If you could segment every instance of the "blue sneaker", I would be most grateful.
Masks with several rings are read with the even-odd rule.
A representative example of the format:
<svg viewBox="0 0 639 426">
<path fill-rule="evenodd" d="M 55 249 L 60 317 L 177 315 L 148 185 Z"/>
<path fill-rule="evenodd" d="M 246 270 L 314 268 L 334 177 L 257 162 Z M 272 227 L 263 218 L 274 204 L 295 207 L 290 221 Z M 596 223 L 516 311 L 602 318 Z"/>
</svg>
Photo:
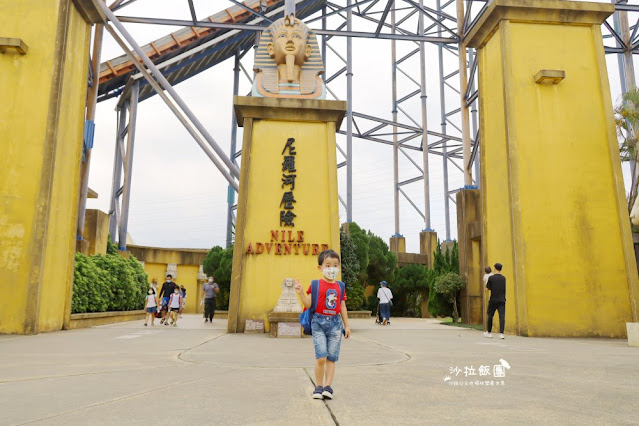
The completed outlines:
<svg viewBox="0 0 639 426">
<path fill-rule="evenodd" d="M 333 395 L 333 391 L 331 387 L 329 386 L 327 386 L 323 388 L 322 396 L 327 399 L 332 399 Z"/>
<path fill-rule="evenodd" d="M 322 395 L 323 389 L 323 387 L 321 386 L 317 386 L 314 391 L 312 395 L 313 399 L 323 399 L 323 393 Z"/>
</svg>

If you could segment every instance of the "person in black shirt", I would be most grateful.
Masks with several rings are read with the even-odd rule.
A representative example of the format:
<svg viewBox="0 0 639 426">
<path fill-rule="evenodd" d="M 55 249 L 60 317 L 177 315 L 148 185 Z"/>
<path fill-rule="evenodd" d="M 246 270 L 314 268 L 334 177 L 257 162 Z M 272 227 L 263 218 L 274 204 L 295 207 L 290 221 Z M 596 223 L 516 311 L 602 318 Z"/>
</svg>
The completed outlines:
<svg viewBox="0 0 639 426">
<path fill-rule="evenodd" d="M 504 340 L 505 312 L 505 304 L 506 300 L 505 296 L 506 292 L 506 278 L 501 274 L 502 266 L 499 262 L 494 265 L 495 270 L 494 274 L 488 278 L 486 289 L 491 291 L 490 299 L 489 299 L 487 312 L 488 316 L 487 323 L 487 331 L 484 332 L 484 337 L 492 338 L 492 329 L 494 313 L 497 310 L 499 314 L 500 328 L 500 338 Z"/>
<path fill-rule="evenodd" d="M 169 300 L 175 289 L 177 284 L 172 281 L 172 275 L 167 273 L 166 280 L 163 284 L 159 295 L 162 301 L 161 309 L 162 313 L 162 318 L 161 323 L 167 325 L 168 325 L 168 316 L 167 316 Z"/>
</svg>

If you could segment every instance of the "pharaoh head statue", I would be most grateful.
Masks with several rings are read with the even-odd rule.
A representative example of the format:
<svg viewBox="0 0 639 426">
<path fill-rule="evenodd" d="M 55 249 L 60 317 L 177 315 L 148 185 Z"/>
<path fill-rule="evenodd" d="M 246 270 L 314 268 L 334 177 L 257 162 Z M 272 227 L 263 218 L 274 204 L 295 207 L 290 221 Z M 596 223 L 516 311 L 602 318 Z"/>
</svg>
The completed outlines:
<svg viewBox="0 0 639 426">
<path fill-rule="evenodd" d="M 253 96 L 266 97 L 284 97 L 318 99 L 325 99 L 325 87 L 320 77 L 324 69 L 316 38 L 307 26 L 300 20 L 291 15 L 276 21 L 263 33 L 256 53 L 254 70 L 256 74 L 252 92 Z"/>
<path fill-rule="evenodd" d="M 272 41 L 266 44 L 266 48 L 269 55 L 274 59 L 276 64 L 296 65 L 301 67 L 310 56 L 313 48 L 307 43 L 309 30 L 307 26 L 298 19 L 290 16 L 284 18 L 276 21 L 269 27 L 269 31 Z M 290 82 L 293 75 L 287 75 Z"/>
</svg>

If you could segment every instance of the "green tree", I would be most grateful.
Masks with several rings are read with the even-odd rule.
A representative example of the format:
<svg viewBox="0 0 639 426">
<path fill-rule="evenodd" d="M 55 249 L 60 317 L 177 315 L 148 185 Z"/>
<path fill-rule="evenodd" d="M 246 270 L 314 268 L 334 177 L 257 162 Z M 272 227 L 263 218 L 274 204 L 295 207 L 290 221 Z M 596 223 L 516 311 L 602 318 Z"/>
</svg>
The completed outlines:
<svg viewBox="0 0 639 426">
<path fill-rule="evenodd" d="M 390 285 L 393 283 L 395 270 L 397 266 L 397 259 L 394 253 L 390 251 L 388 245 L 378 236 L 368 230 L 369 250 L 369 262 L 366 268 L 367 284 L 378 287 L 381 281 L 386 281 Z"/>
<path fill-rule="evenodd" d="M 453 321 L 457 322 L 458 318 L 457 301 L 457 293 L 467 285 L 458 274 L 453 272 L 448 272 L 436 278 L 432 289 L 437 293 L 444 295 L 453 306 Z"/>
<path fill-rule="evenodd" d="M 433 271 L 422 265 L 414 264 L 409 264 L 397 269 L 392 290 L 394 294 L 393 303 L 393 311 L 401 314 L 405 317 L 411 314 L 418 317 L 421 313 L 421 300 L 428 291 L 429 287 L 429 280 Z"/>
<path fill-rule="evenodd" d="M 355 245 L 355 250 L 359 265 L 358 278 L 365 286 L 367 279 L 365 272 L 369 262 L 369 238 L 366 232 L 359 227 L 355 222 L 350 222 L 348 227 L 349 229 L 349 234 Z"/>
<path fill-rule="evenodd" d="M 109 234 L 107 241 L 107 245 L 106 254 L 117 255 L 118 253 L 118 247 L 112 240 L 110 235 Z"/>
<path fill-rule="evenodd" d="M 229 300 L 233 258 L 233 245 L 226 249 L 224 249 L 219 246 L 215 246 L 208 253 L 203 262 L 203 267 L 204 273 L 215 278 L 215 282 L 220 286 L 220 291 L 217 295 L 216 300 L 216 308 L 223 309 L 228 309 Z"/>
<path fill-rule="evenodd" d="M 638 136 L 639 126 L 639 89 L 633 87 L 624 94 L 620 102 L 615 108 L 615 120 L 618 133 L 622 141 L 620 148 L 621 160 L 630 162 L 634 161 L 638 165 L 631 173 L 631 181 L 630 190 L 628 196 L 628 211 L 630 211 L 637 195 L 637 187 L 639 183 L 639 150 L 638 144 L 639 140 Z"/>
<path fill-rule="evenodd" d="M 356 251 L 357 247 L 352 237 L 340 230 L 340 244 L 342 280 L 346 286 L 347 300 L 346 304 L 348 310 L 357 310 L 361 308 L 363 302 L 364 288 L 358 278 L 360 270 L 360 266 Z"/>
<path fill-rule="evenodd" d="M 459 273 L 459 266 L 458 245 L 456 240 L 454 240 L 452 248 L 445 251 L 442 250 L 441 242 L 439 240 L 434 254 L 433 269 L 440 275 L 449 272 Z"/>
</svg>

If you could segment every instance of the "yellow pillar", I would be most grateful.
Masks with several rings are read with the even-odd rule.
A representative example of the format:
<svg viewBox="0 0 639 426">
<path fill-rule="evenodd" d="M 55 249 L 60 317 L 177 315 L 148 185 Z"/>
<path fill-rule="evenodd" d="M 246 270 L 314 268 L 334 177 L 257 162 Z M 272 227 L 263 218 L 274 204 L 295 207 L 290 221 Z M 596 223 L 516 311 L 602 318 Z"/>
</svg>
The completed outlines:
<svg viewBox="0 0 639 426">
<path fill-rule="evenodd" d="M 0 36 L 21 40 L 28 50 L 6 49 L 0 55 L 0 209 L 0 291 L 8 299 L 0 311 L 0 333 L 31 334 L 63 328 L 69 319 L 73 267 L 79 174 L 83 139 L 84 106 L 86 97 L 90 27 L 71 0 L 24 0 L 20 1 L 0 0 Z"/>
<path fill-rule="evenodd" d="M 243 332 L 246 319 L 265 321 L 265 331 L 269 331 L 268 314 L 276 305 L 282 290 L 281 285 L 285 278 L 300 278 L 307 289 L 311 280 L 321 277 L 317 269 L 317 256 L 324 248 L 340 251 L 335 134 L 342 120 L 346 108 L 345 102 L 277 98 L 235 97 L 234 102 L 239 125 L 244 127 L 242 160 L 229 310 L 228 332 Z M 285 193 L 293 196 L 294 201 L 285 198 Z"/>
<path fill-rule="evenodd" d="M 464 189 L 456 193 L 458 241 L 458 251 L 460 276 L 466 281 L 467 285 L 461 292 L 460 301 L 463 322 L 469 324 L 481 324 L 485 310 L 484 295 L 484 286 L 482 278 L 484 273 L 482 265 L 481 252 L 481 208 L 480 191 L 476 189 Z"/>
<path fill-rule="evenodd" d="M 506 328 L 508 332 L 531 336 L 593 336 L 622 337 L 626 334 L 625 321 L 637 321 L 637 296 L 639 287 L 613 116 L 600 24 L 614 9 L 612 4 L 529 0 L 493 0 L 464 41 L 465 45 L 478 48 L 481 116 L 481 152 L 482 242 L 485 264 L 503 263 L 507 284 Z"/>
<path fill-rule="evenodd" d="M 433 268 L 434 264 L 434 254 L 437 249 L 438 240 L 436 231 L 422 231 L 419 233 L 420 243 L 420 254 L 426 254 L 426 266 L 429 268 Z"/>
</svg>

